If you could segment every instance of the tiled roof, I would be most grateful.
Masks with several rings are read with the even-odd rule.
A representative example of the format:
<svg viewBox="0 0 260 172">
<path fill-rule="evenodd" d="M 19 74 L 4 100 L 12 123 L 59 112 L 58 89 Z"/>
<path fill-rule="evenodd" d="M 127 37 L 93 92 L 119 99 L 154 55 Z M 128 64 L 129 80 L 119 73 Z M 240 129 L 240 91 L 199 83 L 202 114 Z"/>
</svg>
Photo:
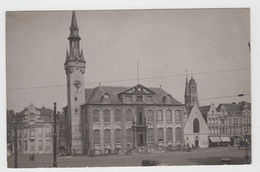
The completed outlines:
<svg viewBox="0 0 260 172">
<path fill-rule="evenodd" d="M 40 118 L 45 121 L 50 121 L 51 119 L 51 114 L 54 112 L 50 109 L 46 108 L 44 106 L 41 108 L 36 108 L 36 110 L 40 112 Z M 25 117 L 25 112 L 29 110 L 28 109 L 27 107 L 25 108 L 20 112 L 18 112 L 16 113 L 17 117 L 17 121 L 18 123 L 22 122 L 24 117 Z"/>
<path fill-rule="evenodd" d="M 208 112 L 210 108 L 209 104 L 208 106 L 200 106 L 199 109 L 203 117 L 207 124 L 207 112 Z"/>
<path fill-rule="evenodd" d="M 220 109 L 223 105 L 225 107 L 227 112 L 234 112 L 241 111 L 241 105 L 234 103 L 231 103 L 227 104 L 219 104 L 218 108 L 217 106 L 217 111 L 220 111 Z"/>
<path fill-rule="evenodd" d="M 190 113 L 193 107 L 194 106 L 189 106 L 189 108 L 188 106 L 186 110 L 188 115 L 188 117 Z"/>
<path fill-rule="evenodd" d="M 39 111 L 40 111 L 41 116 L 43 114 L 52 114 L 53 111 L 50 109 L 48 109 L 43 106 L 42 108 L 35 108 Z"/>
<path fill-rule="evenodd" d="M 89 89 L 85 89 L 86 104 L 91 103 L 95 103 L 99 104 L 102 103 L 101 100 L 102 95 L 103 95 L 106 93 L 108 93 L 110 97 L 110 103 L 113 104 L 119 104 L 123 103 L 119 100 L 118 94 L 130 89 L 133 87 L 128 87 L 110 86 L 100 86 L 95 88 Z M 163 99 L 162 99 L 164 95 L 169 94 L 160 88 L 147 88 L 149 89 L 155 93 L 153 99 L 154 103 L 157 104 L 164 104 Z M 173 98 L 172 99 L 172 104 L 181 104 L 180 102 Z"/>
<path fill-rule="evenodd" d="M 202 114 L 207 114 L 208 110 L 209 112 L 210 106 L 208 105 L 206 106 L 200 106 L 199 109 Z"/>
</svg>

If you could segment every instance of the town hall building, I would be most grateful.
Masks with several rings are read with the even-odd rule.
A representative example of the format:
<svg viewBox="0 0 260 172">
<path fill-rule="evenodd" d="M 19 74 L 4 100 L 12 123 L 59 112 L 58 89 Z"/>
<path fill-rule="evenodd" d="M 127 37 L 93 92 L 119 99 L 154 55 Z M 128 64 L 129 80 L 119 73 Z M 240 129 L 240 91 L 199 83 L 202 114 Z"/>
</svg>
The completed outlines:
<svg viewBox="0 0 260 172">
<path fill-rule="evenodd" d="M 86 63 L 83 52 L 80 48 L 80 42 L 79 29 L 77 24 L 75 11 L 73 12 L 70 30 L 70 34 L 68 38 L 69 42 L 69 50 L 66 54 L 66 60 L 64 65 L 67 78 L 67 106 L 63 109 L 67 119 L 68 136 L 66 143 L 68 149 L 71 154 L 109 154 L 118 152 L 125 153 L 130 150 L 140 147 L 146 147 L 148 146 L 156 148 L 161 147 L 162 149 L 184 144 L 184 104 L 181 103 L 161 88 L 149 88 L 140 84 L 131 87 L 111 86 L 99 86 L 95 88 L 84 88 L 84 75 L 86 68 Z"/>
</svg>

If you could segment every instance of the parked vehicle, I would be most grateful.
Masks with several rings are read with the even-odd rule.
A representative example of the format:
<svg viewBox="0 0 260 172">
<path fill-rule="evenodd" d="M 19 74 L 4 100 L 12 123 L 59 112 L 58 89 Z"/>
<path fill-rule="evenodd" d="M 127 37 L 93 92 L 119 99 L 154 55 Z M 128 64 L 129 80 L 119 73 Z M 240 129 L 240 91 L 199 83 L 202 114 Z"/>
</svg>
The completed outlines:
<svg viewBox="0 0 260 172">
<path fill-rule="evenodd" d="M 156 166 L 160 165 L 159 161 L 149 160 L 142 160 L 142 166 Z"/>
</svg>

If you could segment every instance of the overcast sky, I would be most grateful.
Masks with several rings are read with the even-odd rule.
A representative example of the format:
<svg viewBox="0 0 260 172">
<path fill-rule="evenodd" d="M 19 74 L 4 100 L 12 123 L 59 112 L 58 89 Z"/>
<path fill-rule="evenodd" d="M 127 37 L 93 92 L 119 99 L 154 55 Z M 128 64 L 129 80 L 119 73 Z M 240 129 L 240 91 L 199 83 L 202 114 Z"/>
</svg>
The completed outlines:
<svg viewBox="0 0 260 172">
<path fill-rule="evenodd" d="M 108 81 L 131 79 L 136 79 L 137 72 L 137 60 L 139 60 L 139 78 L 174 75 L 170 77 L 160 77 L 152 79 L 140 79 L 140 83 L 147 87 L 161 87 L 178 100 L 184 102 L 185 73 L 192 74 L 198 85 L 198 91 L 199 99 L 213 98 L 199 101 L 201 105 L 224 103 L 238 102 L 243 100 L 250 101 L 250 96 L 216 99 L 216 97 L 223 97 L 236 95 L 242 93 L 250 93 L 250 54 L 248 46 L 250 39 L 250 22 L 249 9 L 205 9 L 203 10 L 143 10 L 111 11 L 76 11 L 79 34 L 81 38 L 81 44 L 86 61 L 85 88 L 91 88 L 97 86 L 100 81 L 102 85 L 121 86 L 133 86 L 137 84 L 136 80 L 120 82 L 101 82 Z M 53 108 L 53 101 L 58 102 L 58 110 L 67 105 L 66 84 L 66 75 L 64 69 L 65 56 L 68 45 L 69 28 L 71 21 L 72 11 L 57 12 L 8 12 L 6 16 L 7 92 L 7 108 L 20 111 L 31 103 L 39 107 L 43 106 Z M 230 70 L 227 72 L 214 72 Z M 208 73 L 203 75 L 198 73 Z"/>
</svg>

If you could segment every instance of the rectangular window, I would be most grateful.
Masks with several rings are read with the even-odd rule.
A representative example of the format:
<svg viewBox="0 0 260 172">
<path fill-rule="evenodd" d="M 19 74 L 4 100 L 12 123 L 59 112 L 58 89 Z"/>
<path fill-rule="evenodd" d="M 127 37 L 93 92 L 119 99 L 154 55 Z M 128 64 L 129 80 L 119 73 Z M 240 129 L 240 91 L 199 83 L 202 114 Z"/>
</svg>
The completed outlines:
<svg viewBox="0 0 260 172">
<path fill-rule="evenodd" d="M 132 111 L 131 110 L 127 110 L 126 113 L 126 121 L 128 122 L 132 122 L 133 118 L 132 115 Z"/>
<path fill-rule="evenodd" d="M 115 119 L 114 117 L 115 121 L 116 122 L 121 122 L 121 117 L 120 110 L 115 110 Z"/>
<path fill-rule="evenodd" d="M 100 130 L 94 130 L 94 144 L 100 144 Z"/>
<path fill-rule="evenodd" d="M 127 129 L 127 143 L 133 142 L 133 133 L 131 129 Z"/>
<path fill-rule="evenodd" d="M 157 120 L 158 122 L 162 122 L 163 120 L 163 111 L 162 110 L 158 110 L 157 113 Z"/>
<path fill-rule="evenodd" d="M 163 128 L 159 128 L 158 131 L 158 141 L 163 141 Z"/>
<path fill-rule="evenodd" d="M 75 110 L 76 114 L 78 111 L 78 109 L 76 107 Z"/>
<path fill-rule="evenodd" d="M 171 110 L 167 110 L 166 113 L 166 118 L 167 122 L 171 122 L 172 120 L 172 111 Z"/>
<path fill-rule="evenodd" d="M 181 140 L 182 134 L 181 128 L 179 127 L 178 126 L 175 130 L 176 140 Z"/>
<path fill-rule="evenodd" d="M 143 97 L 141 96 L 136 96 L 136 102 L 143 102 Z"/>
<path fill-rule="evenodd" d="M 93 122 L 100 122 L 100 114 L 98 110 L 94 110 L 93 113 Z"/>
<path fill-rule="evenodd" d="M 110 121 L 110 111 L 109 110 L 105 110 L 104 113 L 104 122 L 105 122 L 109 123 Z"/>
<path fill-rule="evenodd" d="M 173 140 L 172 135 L 172 128 L 167 128 L 167 141 L 172 141 Z"/>
<path fill-rule="evenodd" d="M 153 129 L 149 128 L 151 129 L 148 129 L 147 133 L 148 137 L 148 142 L 150 142 L 150 143 L 154 141 L 154 136 Z"/>
<path fill-rule="evenodd" d="M 153 121 L 153 111 L 152 110 L 149 110 L 147 111 L 148 121 L 152 122 L 150 121 Z"/>
<path fill-rule="evenodd" d="M 106 129 L 104 133 L 105 139 L 104 138 L 105 142 L 106 143 L 111 143 L 111 131 L 108 129 Z"/>
<path fill-rule="evenodd" d="M 74 101 L 77 101 L 77 97 L 74 97 Z"/>
<path fill-rule="evenodd" d="M 176 122 L 180 122 L 181 120 L 181 111 L 180 110 L 176 110 L 175 112 L 175 116 Z"/>
<path fill-rule="evenodd" d="M 116 129 L 115 132 L 115 139 L 116 143 L 121 143 L 121 130 L 120 129 Z"/>
</svg>

